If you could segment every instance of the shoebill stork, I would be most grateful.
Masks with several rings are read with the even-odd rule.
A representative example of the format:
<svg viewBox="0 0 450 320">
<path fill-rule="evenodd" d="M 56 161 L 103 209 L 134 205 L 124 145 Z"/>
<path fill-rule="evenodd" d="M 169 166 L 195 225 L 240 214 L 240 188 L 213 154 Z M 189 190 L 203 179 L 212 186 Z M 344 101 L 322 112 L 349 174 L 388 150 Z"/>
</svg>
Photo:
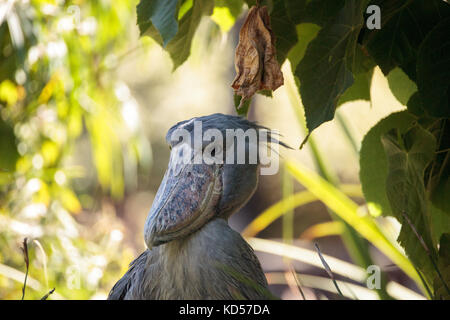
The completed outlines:
<svg viewBox="0 0 450 320">
<path fill-rule="evenodd" d="M 168 132 L 166 138 L 171 151 L 168 167 L 145 223 L 144 236 L 147 249 L 131 263 L 129 269 L 110 291 L 108 299 L 263 299 L 269 298 L 268 285 L 260 264 L 252 249 L 241 236 L 228 225 L 227 219 L 245 204 L 253 194 L 257 186 L 259 171 L 259 160 L 248 164 L 248 153 L 251 148 L 247 139 L 245 143 L 246 161 L 240 164 L 230 162 L 206 164 L 203 160 L 199 163 L 186 162 L 180 161 L 183 143 L 173 139 L 174 130 L 185 129 L 194 139 L 195 123 L 201 122 L 203 132 L 211 128 L 226 137 L 226 129 L 252 129 L 258 132 L 265 128 L 240 117 L 220 114 L 214 114 L 181 122 L 172 127 Z M 223 158 L 229 150 L 225 150 L 227 141 L 223 141 Z M 272 141 L 285 145 L 271 137 Z M 205 148 L 204 140 L 201 149 Z"/>
</svg>

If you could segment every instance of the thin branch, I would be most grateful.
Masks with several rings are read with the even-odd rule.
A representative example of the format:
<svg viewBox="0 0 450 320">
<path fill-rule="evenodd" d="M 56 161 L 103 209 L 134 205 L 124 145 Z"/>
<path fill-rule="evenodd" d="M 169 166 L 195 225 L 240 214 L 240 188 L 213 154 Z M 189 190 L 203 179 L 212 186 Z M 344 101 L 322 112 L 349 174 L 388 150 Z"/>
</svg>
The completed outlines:
<svg viewBox="0 0 450 320">
<path fill-rule="evenodd" d="M 317 243 L 314 243 L 315 246 L 321 261 L 327 273 L 333 282 L 333 283 L 335 286 L 339 295 L 343 297 L 343 295 L 339 287 L 329 266 L 323 257 L 319 247 Z"/>
</svg>

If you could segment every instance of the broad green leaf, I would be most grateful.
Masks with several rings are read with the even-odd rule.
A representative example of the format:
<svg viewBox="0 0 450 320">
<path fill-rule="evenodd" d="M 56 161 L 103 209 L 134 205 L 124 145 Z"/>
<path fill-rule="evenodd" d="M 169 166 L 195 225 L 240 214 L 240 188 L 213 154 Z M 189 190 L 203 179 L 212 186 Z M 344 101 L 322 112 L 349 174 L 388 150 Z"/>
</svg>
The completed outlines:
<svg viewBox="0 0 450 320">
<path fill-rule="evenodd" d="M 432 178 L 434 178 L 436 182 L 429 191 L 431 192 L 431 200 L 435 206 L 447 214 L 447 218 L 450 222 L 450 201 L 449 197 L 450 191 L 450 166 L 447 161 L 449 156 L 447 150 L 447 154 L 443 156 L 443 162 L 440 167 L 437 166 L 435 167 L 437 172 L 436 176 Z M 439 153 L 438 157 L 441 155 Z"/>
<path fill-rule="evenodd" d="M 391 70 L 387 76 L 388 83 L 391 91 L 398 101 L 404 105 L 406 105 L 411 97 L 417 90 L 417 85 L 411 80 L 409 78 L 400 68 L 396 68 Z"/>
<path fill-rule="evenodd" d="M 212 14 L 214 6 L 214 2 L 209 0 L 194 0 L 193 6 L 182 18 L 179 22 L 178 33 L 167 43 L 166 48 L 170 55 L 174 64 L 174 69 L 181 65 L 189 56 L 191 47 L 192 39 L 203 16 Z"/>
<path fill-rule="evenodd" d="M 447 215 L 450 224 L 450 199 L 448 195 L 450 194 L 450 119 L 442 119 L 438 122 L 440 126 L 435 126 L 432 132 L 439 143 L 436 153 L 436 157 L 432 165 L 432 169 L 428 171 L 427 180 L 427 188 L 430 195 L 430 199 L 435 207 Z M 431 120 L 436 123 L 435 119 Z"/>
<path fill-rule="evenodd" d="M 288 58 L 291 64 L 291 69 L 295 70 L 298 64 L 303 58 L 306 51 L 308 45 L 317 35 L 321 27 L 315 24 L 311 23 L 300 23 L 296 27 L 297 36 L 298 40 L 294 47 L 292 47 L 288 54 Z"/>
<path fill-rule="evenodd" d="M 225 7 L 229 9 L 230 14 L 236 19 L 237 18 L 241 15 L 243 7 L 244 1 L 242 0 L 215 0 L 215 8 L 221 8 Z"/>
<path fill-rule="evenodd" d="M 441 236 L 440 242 L 439 255 L 439 260 L 438 265 L 443 278 L 446 283 L 447 289 L 440 278 L 437 275 L 434 280 L 434 285 L 435 299 L 440 300 L 450 300 L 450 292 L 447 290 L 450 286 L 450 233 L 447 233 Z"/>
<path fill-rule="evenodd" d="M 288 12 L 287 4 L 288 0 L 273 0 L 273 8 L 270 14 L 271 26 L 273 32 L 275 36 L 275 43 L 277 56 L 277 60 L 280 65 L 283 63 L 287 56 L 289 51 L 297 42 L 297 37 L 296 28 L 295 24 L 291 20 L 291 18 Z"/>
<path fill-rule="evenodd" d="M 138 18 L 138 23 L 141 31 L 141 35 L 148 35 L 160 44 L 164 46 L 166 51 L 170 53 L 174 66 L 174 70 L 178 67 L 189 57 L 192 40 L 203 15 L 212 15 L 215 1 L 201 0 L 193 0 L 192 6 L 181 7 L 185 9 L 190 8 L 181 17 L 177 23 L 176 18 L 178 10 L 178 1 L 170 0 L 169 2 L 161 0 L 155 1 L 146 0 L 140 2 L 137 8 Z M 177 28 L 173 28 L 176 24 Z"/>
<path fill-rule="evenodd" d="M 388 167 L 384 149 L 381 142 L 381 137 L 393 128 L 398 128 L 400 132 L 404 132 L 409 128 L 416 119 L 413 115 L 406 111 L 394 113 L 383 119 L 370 129 L 363 139 L 360 152 L 360 179 L 364 195 L 368 205 L 369 209 L 373 215 L 379 215 L 381 212 L 384 215 L 392 215 L 390 205 L 386 193 L 386 182 Z"/>
<path fill-rule="evenodd" d="M 309 170 L 298 162 L 288 161 L 285 166 L 293 176 L 310 192 L 320 199 L 323 203 L 357 231 L 360 234 L 369 241 L 401 268 L 404 272 L 417 281 L 419 277 L 410 262 L 398 249 L 383 233 L 378 226 L 370 216 L 361 214 L 358 209 L 358 205 L 341 191 L 314 172 Z"/>
<path fill-rule="evenodd" d="M 449 16 L 450 12 L 450 6 L 442 0 L 375 0 L 370 3 L 381 7 L 381 29 L 365 30 L 363 42 L 371 56 L 372 56 L 383 72 L 386 75 L 397 66 L 401 67 L 406 74 L 414 81 L 416 78 L 416 61 L 418 49 L 428 32 L 444 17 Z"/>
<path fill-rule="evenodd" d="M 188 10 L 192 8 L 193 4 L 193 0 L 185 0 L 180 6 L 178 12 L 178 20 L 181 20 L 184 15 L 185 15 Z"/>
<path fill-rule="evenodd" d="M 437 244 L 439 243 L 439 240 L 444 233 L 450 233 L 450 212 L 442 210 L 436 206 L 430 201 L 428 201 L 428 211 L 431 218 L 431 236 L 435 247 L 437 248 Z"/>
<path fill-rule="evenodd" d="M 164 47 L 174 37 L 178 30 L 177 15 L 177 11 L 178 0 L 141 0 L 137 7 L 137 21 L 140 31 L 141 36 L 145 34 L 150 27 L 153 26 L 157 29 L 162 38 Z"/>
<path fill-rule="evenodd" d="M 228 8 L 226 7 L 215 7 L 211 16 L 211 19 L 219 26 L 222 31 L 223 32 L 227 32 L 231 29 L 235 22 L 235 19 Z"/>
<path fill-rule="evenodd" d="M 376 65 L 372 59 L 368 55 L 366 51 L 358 44 L 354 52 L 350 52 L 350 54 L 347 59 L 350 64 L 353 60 L 353 71 L 354 81 L 352 85 L 348 88 L 345 91 L 340 97 L 338 101 L 337 106 L 341 106 L 340 105 L 350 101 L 360 100 L 371 101 L 370 91 L 372 79 L 374 68 Z"/>
<path fill-rule="evenodd" d="M 373 73 L 373 69 L 365 73 L 362 73 L 355 75 L 354 81 L 353 85 L 348 88 L 340 97 L 338 101 L 337 106 L 339 106 L 347 102 L 357 100 L 362 100 L 371 101 L 370 94 L 370 90 Z"/>
<path fill-rule="evenodd" d="M 302 20 L 302 17 L 306 9 L 306 3 L 311 1 L 309 0 L 285 0 L 285 3 L 286 9 L 291 21 L 294 25 L 298 25 Z"/>
<path fill-rule="evenodd" d="M 307 22 L 317 24 L 321 26 L 324 26 L 330 23 L 346 3 L 346 0 L 306 0 L 306 6 L 300 19 L 300 21 L 293 19 L 293 21 L 297 23 L 302 22 Z M 297 0 L 290 0 L 295 1 Z"/>
<path fill-rule="evenodd" d="M 307 125 L 310 132 L 324 122 L 333 119 L 336 106 L 340 97 L 354 82 L 352 74 L 357 68 L 357 61 L 355 53 L 357 46 L 357 39 L 364 22 L 363 15 L 367 1 L 349 0 L 330 23 L 320 30 L 315 39 L 309 44 L 304 57 L 295 70 L 295 74 L 300 82 L 300 92 L 304 106 Z"/>
<path fill-rule="evenodd" d="M 426 168 L 435 156 L 436 141 L 433 135 L 418 125 L 415 125 L 403 135 L 400 135 L 398 130 L 394 129 L 381 137 L 388 163 L 388 174 L 386 180 L 386 192 L 391 208 L 392 215 L 402 222 L 402 226 L 398 240 L 405 250 L 411 260 L 419 270 L 421 270 L 425 278 L 431 283 L 434 273 L 433 265 L 426 251 L 434 258 L 435 253 L 431 233 L 431 217 L 428 211 L 424 178 L 424 173 Z M 427 250 L 423 247 L 425 243 Z"/>
<path fill-rule="evenodd" d="M 415 115 L 419 117 L 423 117 L 427 114 L 425 109 L 424 108 L 422 100 L 420 95 L 418 91 L 417 91 L 412 94 L 407 103 L 407 105 L 408 111 Z"/>
<path fill-rule="evenodd" d="M 228 32 L 234 24 L 236 20 L 242 12 L 243 4 L 243 0 L 215 0 L 215 5 L 213 13 L 211 19 L 218 24 L 223 32 Z"/>
<path fill-rule="evenodd" d="M 450 117 L 450 52 L 449 48 L 450 44 L 450 39 L 449 35 L 450 29 L 450 16 L 448 18 L 440 22 L 426 37 L 419 49 L 417 64 L 417 84 L 419 88 L 419 92 L 423 100 L 426 101 L 425 107 L 427 111 L 431 116 L 440 117 Z"/>
</svg>

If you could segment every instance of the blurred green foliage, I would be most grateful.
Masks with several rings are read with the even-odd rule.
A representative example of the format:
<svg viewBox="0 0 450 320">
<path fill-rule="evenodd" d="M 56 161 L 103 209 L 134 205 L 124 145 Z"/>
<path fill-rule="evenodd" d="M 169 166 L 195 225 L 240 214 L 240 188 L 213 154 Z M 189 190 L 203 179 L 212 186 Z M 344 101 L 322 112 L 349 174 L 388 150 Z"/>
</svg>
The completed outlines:
<svg viewBox="0 0 450 320">
<path fill-rule="evenodd" d="M 98 293 L 107 293 L 115 280 L 123 273 L 133 253 L 123 247 L 120 226 L 115 229 L 115 215 L 96 202 L 103 197 L 117 200 L 135 187 L 138 171 L 148 171 L 151 160 L 150 147 L 137 121 L 137 103 L 126 85 L 118 80 L 115 71 L 120 58 L 128 52 L 130 26 L 135 24 L 134 10 L 136 3 L 127 0 L 103 1 L 20 0 L 0 2 L 0 249 L 0 299 L 17 299 L 21 297 L 22 278 L 20 272 L 26 271 L 19 245 L 25 236 L 39 241 L 30 240 L 30 279 L 25 299 L 40 298 L 51 288 L 56 287 L 56 292 L 49 298 L 87 299 Z M 101 221 L 96 220 L 87 230 L 77 220 L 82 208 L 102 211 Z M 89 173 L 87 164 L 93 163 L 95 171 Z"/>
<path fill-rule="evenodd" d="M 308 134 L 300 148 L 309 140 L 318 171 L 329 182 L 336 185 L 336 178 L 331 176 L 310 134 L 324 123 L 334 119 L 337 108 L 344 103 L 357 100 L 371 101 L 371 88 L 374 69 L 377 65 L 388 79 L 389 86 L 397 100 L 407 106 L 406 119 L 397 119 L 393 128 L 401 135 L 407 134 L 401 128 L 418 130 L 424 134 L 414 135 L 414 143 L 403 137 L 398 137 L 399 143 L 394 152 L 391 144 L 381 146 L 380 139 L 387 138 L 377 134 L 386 124 L 376 125 L 362 142 L 361 157 L 361 183 L 369 206 L 383 216 L 393 215 L 403 225 L 398 240 L 420 274 L 419 278 L 409 265 L 409 275 L 416 279 L 424 279 L 423 284 L 426 288 L 437 288 L 432 281 L 437 275 L 449 294 L 450 290 L 445 280 L 448 276 L 448 270 L 439 266 L 441 257 L 438 253 L 441 235 L 449 234 L 449 202 L 447 196 L 449 189 L 449 96 L 449 72 L 448 29 L 450 25 L 450 4 L 441 0 L 341 0 L 337 1 L 315 0 L 290 0 L 214 2 L 199 0 L 181 0 L 168 2 L 164 0 L 140 0 L 137 9 L 137 21 L 141 36 L 149 35 L 169 53 L 176 69 L 188 58 L 193 34 L 203 15 L 233 19 L 235 10 L 245 2 L 248 6 L 259 5 L 267 6 L 270 13 L 270 28 L 274 35 L 277 58 L 280 65 L 286 60 L 290 63 L 296 91 L 300 94 L 304 115 L 298 117 L 306 126 Z M 342 237 L 353 260 L 365 268 L 373 264 L 365 240 L 370 240 L 367 234 L 356 232 L 358 228 L 346 221 L 346 230 Z M 239 97 L 234 98 L 239 115 L 246 116 L 251 106 L 249 102 L 242 106 Z M 337 118 L 354 149 L 358 152 L 356 142 L 349 133 L 342 118 Z M 369 25 L 369 18 L 379 20 L 379 26 L 374 28 Z M 413 154 L 422 160 L 426 156 L 427 162 L 409 161 Z M 339 222 L 341 217 L 331 211 L 330 215 Z M 380 147 L 378 153 L 370 152 Z M 389 175 L 384 174 L 388 165 Z M 222 19 L 225 28 L 227 19 Z M 432 290 L 427 290 L 432 298 Z M 219 14 L 228 11 L 227 15 Z"/>
<path fill-rule="evenodd" d="M 121 60 L 136 49 L 130 45 L 137 36 L 136 20 L 142 35 L 148 35 L 165 48 L 176 70 L 191 56 L 191 49 L 200 51 L 207 47 L 192 40 L 204 16 L 214 22 L 207 39 L 218 31 L 228 32 L 247 6 L 256 4 L 254 0 L 145 0 L 137 1 L 115 0 L 6 0 L 0 4 L 0 299 L 20 299 L 26 267 L 19 247 L 25 237 L 29 237 L 30 269 L 26 299 L 40 298 L 52 288 L 57 291 L 49 297 L 73 299 L 103 298 L 126 269 L 135 254 L 123 242 L 122 224 L 115 215 L 114 206 L 126 195 L 136 191 L 138 175 L 148 175 L 152 159 L 150 146 L 139 123 L 138 105 L 126 84 L 120 81 L 116 71 Z M 292 195 L 291 185 L 284 189 L 284 201 L 261 215 L 266 225 L 283 214 L 285 240 L 293 237 L 292 216 L 283 204 L 293 197 L 294 207 L 317 197 L 328 206 L 330 214 L 341 226 L 341 236 L 352 259 L 363 268 L 372 264 L 366 240 L 370 240 L 420 284 L 412 266 L 375 227 L 373 217 L 394 215 L 403 224 L 402 232 L 407 234 L 409 241 L 400 241 L 415 268 L 421 272 L 430 297 L 445 297 L 448 293 L 448 237 L 450 228 L 448 215 L 449 163 L 448 73 L 443 66 L 436 72 L 436 65 L 448 65 L 448 52 L 443 44 L 449 22 L 450 6 L 439 0 L 398 1 L 312 0 L 275 0 L 261 2 L 268 5 L 280 64 L 287 60 L 291 66 L 292 84 L 287 81 L 289 99 L 300 123 L 310 131 L 334 117 L 336 108 L 345 102 L 357 100 L 371 101 L 372 76 L 376 64 L 384 72 L 394 96 L 408 108 L 400 114 L 392 114 L 373 127 L 365 137 L 360 151 L 361 183 L 371 215 L 364 218 L 368 228 L 358 222 L 359 208 L 351 202 L 343 211 L 339 201 L 321 193 L 309 179 L 296 177 L 309 191 Z M 396 157 L 385 157 L 388 153 L 381 140 L 390 129 L 408 129 L 418 125 L 437 141 L 429 154 L 433 159 L 423 168 L 400 166 Z M 311 136 L 308 141 L 318 171 L 325 180 L 316 179 L 322 187 L 340 186 L 340 181 L 329 168 Z M 412 204 L 397 199 L 411 199 L 408 187 L 398 191 L 388 187 L 388 175 L 399 170 L 406 171 L 395 179 L 402 186 L 413 179 L 422 192 Z M 370 30 L 363 27 L 367 4 L 378 4 L 382 9 L 382 30 Z M 402 135 L 395 156 L 408 156 L 411 146 Z M 404 217 L 411 208 L 415 211 L 410 224 Z M 251 107 L 249 100 L 240 111 L 245 116 Z M 303 102 L 291 103 L 298 92 Z M 144 46 L 149 37 L 144 37 L 137 43 Z M 423 248 L 420 243 L 425 238 L 428 248 Z M 240 103 L 239 96 L 235 96 L 235 105 Z"/>
</svg>

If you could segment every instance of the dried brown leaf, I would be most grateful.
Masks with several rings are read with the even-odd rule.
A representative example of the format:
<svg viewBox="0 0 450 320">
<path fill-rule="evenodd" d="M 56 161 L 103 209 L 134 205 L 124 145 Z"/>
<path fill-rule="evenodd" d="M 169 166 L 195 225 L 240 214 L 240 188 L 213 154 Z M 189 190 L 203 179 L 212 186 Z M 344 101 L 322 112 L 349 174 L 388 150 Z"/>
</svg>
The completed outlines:
<svg viewBox="0 0 450 320">
<path fill-rule="evenodd" d="M 266 6 L 261 7 L 253 6 L 250 10 L 246 19 L 240 31 L 239 42 L 235 54 L 235 66 L 237 74 L 232 84 L 236 94 L 242 96 L 242 101 L 248 99 L 252 96 L 259 90 L 275 90 L 283 84 L 283 76 L 276 58 L 275 39 L 270 26 L 270 18 Z"/>
</svg>

